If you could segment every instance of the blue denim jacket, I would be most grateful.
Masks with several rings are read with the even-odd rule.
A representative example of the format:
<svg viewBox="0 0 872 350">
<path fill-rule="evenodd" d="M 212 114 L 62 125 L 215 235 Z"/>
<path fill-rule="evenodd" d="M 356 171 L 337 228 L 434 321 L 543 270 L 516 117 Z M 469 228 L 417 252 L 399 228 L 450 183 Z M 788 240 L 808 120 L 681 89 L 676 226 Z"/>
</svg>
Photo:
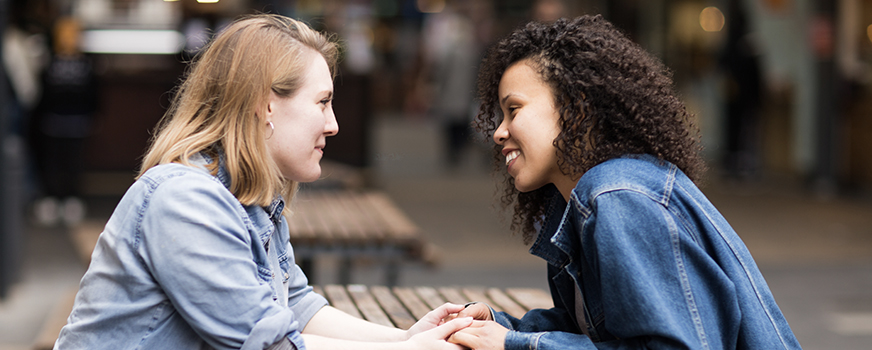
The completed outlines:
<svg viewBox="0 0 872 350">
<path fill-rule="evenodd" d="M 542 228 L 530 252 L 548 261 L 548 277 L 555 308 L 532 310 L 520 319 L 496 312 L 495 320 L 510 329 L 505 342 L 506 349 L 800 349 L 799 345 L 748 250 L 726 221 L 692 182 L 676 166 L 647 155 L 616 158 L 596 166 L 583 175 L 573 191 L 568 206 L 557 191 Z"/>
<path fill-rule="evenodd" d="M 120 201 L 100 236 L 92 256 L 90 265 L 81 282 L 73 310 L 55 345 L 56 349 L 264 349 L 274 344 L 290 342 L 299 349 L 305 349 L 300 332 L 315 313 L 328 302 L 307 286 L 307 278 L 295 263 L 286 220 L 281 214 L 284 204 L 279 196 L 268 208 L 242 205 L 228 190 L 229 178 L 222 166 L 216 178 L 201 167 L 191 167 L 178 164 L 167 164 L 153 167 L 134 183 Z M 191 160 L 201 166 L 212 160 L 198 154 Z"/>
</svg>

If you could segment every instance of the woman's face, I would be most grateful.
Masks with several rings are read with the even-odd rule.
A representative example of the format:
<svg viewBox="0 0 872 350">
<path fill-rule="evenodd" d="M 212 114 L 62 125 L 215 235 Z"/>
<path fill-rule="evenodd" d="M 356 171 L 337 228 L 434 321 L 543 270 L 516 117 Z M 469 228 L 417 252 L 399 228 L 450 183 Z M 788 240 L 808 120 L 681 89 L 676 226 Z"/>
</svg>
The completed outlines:
<svg viewBox="0 0 872 350">
<path fill-rule="evenodd" d="M 496 143 L 502 146 L 502 154 L 506 160 L 507 171 L 514 179 L 515 187 L 522 192 L 535 190 L 549 183 L 553 183 L 562 189 L 561 185 L 570 182 L 569 186 L 575 186 L 569 176 L 562 173 L 558 166 L 557 148 L 552 144 L 560 131 L 558 110 L 554 105 L 552 90 L 542 79 L 529 61 L 524 60 L 515 63 L 506 70 L 501 79 L 498 90 L 498 95 L 503 118 L 493 137 Z"/>
<path fill-rule="evenodd" d="M 308 67 L 305 71 L 301 88 L 291 97 L 281 97 L 272 91 L 267 109 L 267 121 L 273 123 L 275 129 L 270 131 L 270 126 L 266 125 L 267 145 L 270 154 L 279 167 L 282 174 L 286 179 L 302 182 L 309 182 L 317 180 L 321 173 L 320 162 L 326 142 L 326 137 L 336 135 L 339 129 L 332 107 L 333 83 L 329 68 L 324 58 L 315 51 L 310 51 Z"/>
</svg>

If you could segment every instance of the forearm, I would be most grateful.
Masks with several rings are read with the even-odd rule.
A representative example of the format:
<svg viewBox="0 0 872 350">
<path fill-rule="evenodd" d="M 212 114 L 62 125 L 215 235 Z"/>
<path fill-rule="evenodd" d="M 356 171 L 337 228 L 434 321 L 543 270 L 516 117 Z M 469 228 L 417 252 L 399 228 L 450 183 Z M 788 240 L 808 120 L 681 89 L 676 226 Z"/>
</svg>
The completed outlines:
<svg viewBox="0 0 872 350">
<path fill-rule="evenodd" d="M 330 340 L 345 340 L 371 342 L 394 342 L 406 340 L 408 336 L 406 331 L 369 322 L 353 316 L 332 307 L 326 306 L 319 310 L 312 318 L 303 330 L 304 339 L 309 343 L 307 336 L 316 336 L 330 338 Z"/>
<path fill-rule="evenodd" d="M 377 349 L 392 350 L 411 349 L 411 346 L 405 342 L 373 342 L 344 339 L 338 339 L 325 336 L 304 333 L 303 336 L 307 350 L 318 350 L 322 349 L 341 350 L 349 349 L 360 350 Z"/>
</svg>

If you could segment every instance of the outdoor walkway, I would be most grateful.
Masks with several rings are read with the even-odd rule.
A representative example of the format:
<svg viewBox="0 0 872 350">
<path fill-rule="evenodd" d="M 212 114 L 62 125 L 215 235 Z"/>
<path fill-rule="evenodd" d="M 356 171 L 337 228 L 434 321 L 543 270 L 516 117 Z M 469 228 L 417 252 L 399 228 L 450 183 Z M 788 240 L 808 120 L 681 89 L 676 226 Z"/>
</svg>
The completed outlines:
<svg viewBox="0 0 872 350">
<path fill-rule="evenodd" d="M 827 200 L 816 199 L 796 184 L 771 181 L 749 184 L 722 184 L 712 179 L 704 191 L 740 234 L 757 260 L 776 298 L 805 350 L 867 350 L 872 342 L 872 202 L 860 199 L 834 198 Z M 505 224 L 500 221 L 494 203 L 494 184 L 482 149 L 473 149 L 458 169 L 450 170 L 441 165 L 439 129 L 435 124 L 420 120 L 381 119 L 374 126 L 372 179 L 375 185 L 386 191 L 420 228 L 429 240 L 442 248 L 439 267 L 414 266 L 402 268 L 399 283 L 406 286 L 439 285 L 547 288 L 544 262 L 528 254 L 519 237 L 510 235 Z M 23 281 L 15 287 L 6 301 L 0 302 L 0 350 L 28 349 L 52 306 L 77 283 L 85 269 L 75 255 L 70 241 L 62 229 L 39 229 L 30 227 L 27 233 Z M 354 283 L 379 284 L 383 279 L 380 268 L 359 262 L 352 278 Z M 326 284 L 336 280 L 336 273 L 329 268 L 336 263 L 326 257 L 317 272 L 319 283 Z M 113 204 L 111 196 L 94 199 L 94 214 L 106 216 Z"/>
</svg>

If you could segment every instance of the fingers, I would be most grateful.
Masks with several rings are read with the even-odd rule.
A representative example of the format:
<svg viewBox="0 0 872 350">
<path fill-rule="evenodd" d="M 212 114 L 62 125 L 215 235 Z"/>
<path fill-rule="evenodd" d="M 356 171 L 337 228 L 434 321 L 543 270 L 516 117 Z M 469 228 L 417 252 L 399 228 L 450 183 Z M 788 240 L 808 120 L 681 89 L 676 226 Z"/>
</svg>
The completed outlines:
<svg viewBox="0 0 872 350">
<path fill-rule="evenodd" d="M 478 303 L 470 305 L 458 313 L 457 317 L 472 317 L 477 320 L 491 320 L 491 316 L 490 309 L 486 304 L 482 303 Z"/>
<path fill-rule="evenodd" d="M 454 313 L 457 313 L 464 309 L 464 305 L 449 303 L 445 303 L 433 311 L 438 311 L 446 313 L 444 314 L 446 315 Z"/>
<path fill-rule="evenodd" d="M 435 332 L 435 336 L 441 339 L 445 339 L 454 333 L 469 326 L 473 323 L 473 319 L 468 317 L 462 318 L 457 318 L 437 327 L 432 330 L 432 332 Z"/>
</svg>

